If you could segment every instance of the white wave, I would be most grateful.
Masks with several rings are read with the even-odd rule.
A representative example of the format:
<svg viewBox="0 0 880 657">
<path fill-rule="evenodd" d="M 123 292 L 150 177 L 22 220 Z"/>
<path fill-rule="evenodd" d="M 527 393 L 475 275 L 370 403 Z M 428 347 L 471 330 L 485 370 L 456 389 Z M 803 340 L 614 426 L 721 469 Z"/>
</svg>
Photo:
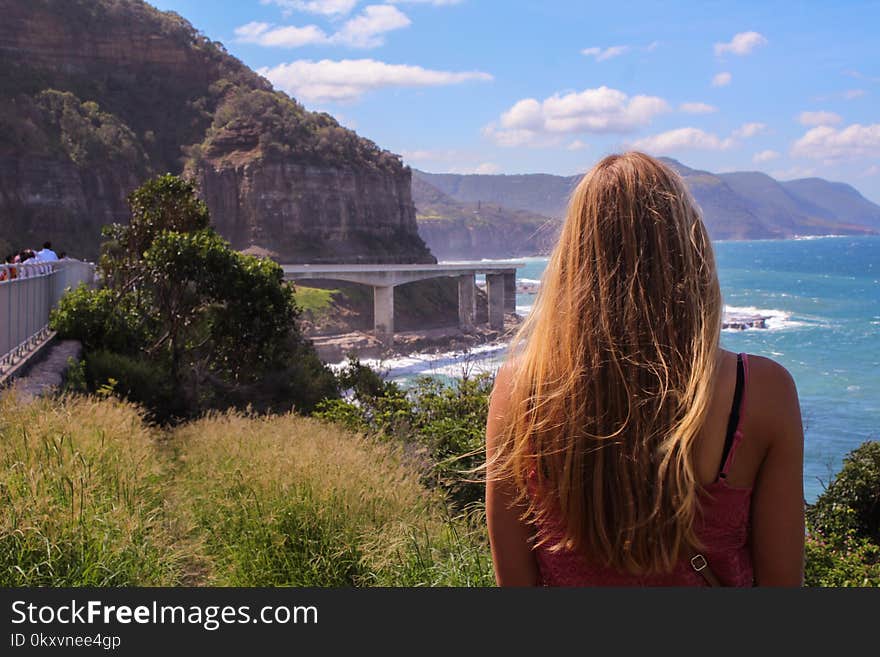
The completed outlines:
<svg viewBox="0 0 880 657">
<path fill-rule="evenodd" d="M 459 376 L 466 370 L 473 373 L 484 372 L 494 372 L 499 357 L 507 348 L 507 343 L 493 343 L 474 347 L 466 351 L 452 351 L 437 353 L 422 353 L 383 359 L 361 359 L 360 363 L 386 375 L 391 380 L 407 379 L 419 375 L 436 375 Z M 346 366 L 347 360 L 329 365 L 335 372 Z"/>
<path fill-rule="evenodd" d="M 532 305 L 516 305 L 516 311 L 517 315 L 525 317 L 530 313 L 533 307 Z"/>
<path fill-rule="evenodd" d="M 764 329 L 748 328 L 744 330 L 771 331 L 786 330 L 828 324 L 823 318 L 801 315 L 795 315 L 791 312 L 779 309 L 767 309 L 750 306 L 729 306 L 724 307 L 724 316 L 725 320 L 742 317 L 762 316 L 766 321 Z M 741 329 L 724 329 L 728 331 L 739 332 Z"/>
<path fill-rule="evenodd" d="M 541 281 L 540 279 L 520 278 L 516 278 L 517 283 L 523 283 L 535 285 L 540 285 Z"/>
</svg>

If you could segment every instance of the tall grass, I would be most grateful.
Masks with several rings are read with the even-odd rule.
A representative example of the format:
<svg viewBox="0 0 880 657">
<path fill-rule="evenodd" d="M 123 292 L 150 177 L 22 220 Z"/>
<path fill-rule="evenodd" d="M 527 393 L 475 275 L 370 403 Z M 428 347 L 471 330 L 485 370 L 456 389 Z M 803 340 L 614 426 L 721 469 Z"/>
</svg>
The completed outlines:
<svg viewBox="0 0 880 657">
<path fill-rule="evenodd" d="M 136 406 L 110 399 L 70 396 L 22 403 L 13 392 L 0 395 L 0 585 L 86 586 L 129 585 L 352 586 L 491 585 L 491 564 L 480 518 L 448 518 L 442 498 L 421 486 L 417 473 L 399 449 L 357 436 L 338 427 L 294 415 L 254 417 L 238 413 L 216 414 L 165 432 L 150 428 Z"/>
<path fill-rule="evenodd" d="M 212 416 L 179 429 L 174 438 L 179 451 L 179 502 L 207 535 L 207 550 L 215 561 L 214 584 L 242 586 L 336 586 L 488 583 L 491 572 L 483 543 L 476 541 L 467 522 L 446 519 L 444 501 L 425 489 L 399 449 L 352 435 L 328 423 L 292 415 L 257 418 L 231 413 Z"/>
<path fill-rule="evenodd" d="M 163 470 L 154 447 L 157 438 L 144 424 L 137 408 L 113 399 L 69 398 L 56 402 L 44 398 L 24 404 L 13 391 L 0 396 L 0 584 L 7 586 L 96 586 L 178 584 L 186 549 L 173 541 L 164 511 Z"/>
</svg>

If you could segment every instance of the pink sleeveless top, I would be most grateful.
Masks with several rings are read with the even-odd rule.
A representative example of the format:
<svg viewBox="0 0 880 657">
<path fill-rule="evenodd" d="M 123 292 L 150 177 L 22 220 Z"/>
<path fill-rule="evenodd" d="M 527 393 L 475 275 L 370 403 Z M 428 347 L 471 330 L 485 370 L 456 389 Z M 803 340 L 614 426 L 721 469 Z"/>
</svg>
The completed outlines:
<svg viewBox="0 0 880 657">
<path fill-rule="evenodd" d="M 719 476 L 714 482 L 705 487 L 701 495 L 701 511 L 696 522 L 696 533 L 705 547 L 701 552 L 722 584 L 726 586 L 747 587 L 753 585 L 753 567 L 748 543 L 751 493 L 753 489 L 730 486 L 725 480 L 743 437 L 740 426 L 745 403 L 745 391 L 748 378 L 748 361 L 745 353 L 738 356 L 737 388 L 728 428 L 728 435 Z M 591 564 L 579 553 L 571 551 L 551 552 L 545 545 L 534 549 L 542 585 L 575 587 L 586 586 L 707 586 L 703 577 L 692 568 L 688 559 L 683 558 L 672 572 L 658 575 L 637 576 L 615 570 L 600 564 Z M 539 533 L 554 538 L 562 535 L 561 522 L 537 528 Z"/>
</svg>

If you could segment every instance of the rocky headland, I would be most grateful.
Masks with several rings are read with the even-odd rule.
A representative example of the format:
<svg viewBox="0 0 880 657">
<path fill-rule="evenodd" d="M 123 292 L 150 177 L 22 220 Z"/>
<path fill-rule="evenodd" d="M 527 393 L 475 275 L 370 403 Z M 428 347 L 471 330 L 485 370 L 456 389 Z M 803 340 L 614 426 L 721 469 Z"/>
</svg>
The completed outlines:
<svg viewBox="0 0 880 657">
<path fill-rule="evenodd" d="M 12 250 L 51 240 L 72 255 L 92 259 L 98 255 L 101 225 L 128 220 L 126 196 L 150 175 L 179 172 L 196 179 L 218 231 L 240 250 L 260 249 L 285 262 L 435 262 L 419 235 L 411 193 L 411 172 L 397 156 L 344 128 L 328 114 L 309 112 L 197 30 L 178 14 L 160 11 L 139 0 L 0 0 L 0 60 L 4 81 L 0 97 L 0 246 Z"/>
</svg>

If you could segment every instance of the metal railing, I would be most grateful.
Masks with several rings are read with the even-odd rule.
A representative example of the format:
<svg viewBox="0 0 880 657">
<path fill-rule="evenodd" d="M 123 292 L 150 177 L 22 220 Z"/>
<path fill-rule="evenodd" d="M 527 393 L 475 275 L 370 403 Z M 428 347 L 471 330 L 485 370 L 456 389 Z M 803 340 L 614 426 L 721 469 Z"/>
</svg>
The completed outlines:
<svg viewBox="0 0 880 657">
<path fill-rule="evenodd" d="M 92 285 L 95 277 L 95 266 L 91 263 L 70 259 L 60 261 L 0 265 L 0 378 L 7 374 L 12 368 L 30 356 L 51 334 L 49 327 L 49 313 L 68 289 L 75 287 L 81 282 Z"/>
</svg>

